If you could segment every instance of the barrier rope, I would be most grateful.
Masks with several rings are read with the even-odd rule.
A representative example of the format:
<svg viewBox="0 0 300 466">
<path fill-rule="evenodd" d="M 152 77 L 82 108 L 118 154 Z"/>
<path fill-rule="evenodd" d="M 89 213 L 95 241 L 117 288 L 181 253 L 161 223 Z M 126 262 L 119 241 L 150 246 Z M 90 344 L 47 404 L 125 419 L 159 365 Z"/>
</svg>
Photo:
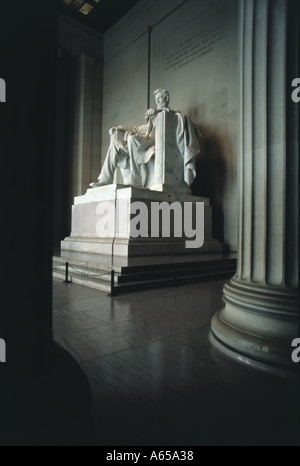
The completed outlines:
<svg viewBox="0 0 300 466">
<path fill-rule="evenodd" d="M 69 265 L 69 269 L 70 268 L 79 274 L 83 276 L 90 277 L 99 277 L 107 275 L 110 275 L 110 271 L 104 272 L 106 273 L 98 274 L 89 274 L 87 271 L 83 272 L 82 272 L 74 267 L 74 266 Z"/>
<path fill-rule="evenodd" d="M 111 273 L 111 271 L 109 271 L 109 270 L 104 273 L 98 274 L 89 274 L 88 271 L 84 271 L 80 270 L 69 264 L 68 263 L 68 268 L 73 270 L 77 273 L 83 276 L 88 277 L 99 277 L 112 274 Z M 54 263 L 53 264 L 54 266 L 64 268 L 66 267 L 66 264 Z"/>
<path fill-rule="evenodd" d="M 113 297 L 117 296 L 117 293 L 114 281 L 115 279 L 115 272 L 114 270 L 108 271 L 104 273 L 98 274 L 90 274 L 86 271 L 83 272 L 80 270 L 71 265 L 67 262 L 63 265 L 58 263 L 53 262 L 53 266 L 54 265 L 58 267 L 60 266 L 63 267 L 65 266 L 65 278 L 64 283 L 68 284 L 73 282 L 69 280 L 69 267 L 73 270 L 78 274 L 87 278 L 99 277 L 106 276 L 110 275 L 111 280 L 110 281 L 111 287 L 111 291 L 109 295 L 107 296 Z"/>
</svg>

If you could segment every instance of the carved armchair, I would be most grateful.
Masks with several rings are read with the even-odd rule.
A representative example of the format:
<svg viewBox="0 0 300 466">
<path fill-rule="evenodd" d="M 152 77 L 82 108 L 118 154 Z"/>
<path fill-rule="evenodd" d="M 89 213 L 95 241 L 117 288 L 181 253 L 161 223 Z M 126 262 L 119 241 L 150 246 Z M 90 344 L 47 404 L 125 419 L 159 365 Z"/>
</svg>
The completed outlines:
<svg viewBox="0 0 300 466">
<path fill-rule="evenodd" d="M 182 153 L 179 148 L 178 143 L 178 113 L 170 111 L 162 111 L 156 115 L 155 130 L 155 153 L 148 163 L 140 165 L 142 178 L 144 187 L 152 190 L 164 192 L 164 191 L 171 192 L 175 190 L 178 192 L 189 193 L 190 189 L 185 180 L 185 160 Z M 121 184 L 130 184 L 130 168 L 117 168 L 115 176 L 115 182 Z M 116 131 L 113 136 L 120 141 L 124 141 L 125 132 L 121 131 Z"/>
</svg>

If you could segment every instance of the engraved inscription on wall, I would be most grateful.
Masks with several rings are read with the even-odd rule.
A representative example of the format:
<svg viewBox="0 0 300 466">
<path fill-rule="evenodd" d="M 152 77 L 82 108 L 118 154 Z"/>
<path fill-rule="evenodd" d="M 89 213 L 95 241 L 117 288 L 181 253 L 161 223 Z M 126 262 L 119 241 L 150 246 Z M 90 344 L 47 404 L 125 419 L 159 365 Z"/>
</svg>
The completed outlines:
<svg viewBox="0 0 300 466">
<path fill-rule="evenodd" d="M 224 28 L 221 26 L 211 31 L 204 31 L 192 37 L 185 40 L 171 53 L 165 58 L 165 71 L 172 71 L 177 70 L 191 63 L 212 52 L 216 44 L 224 39 L 226 35 Z"/>
</svg>

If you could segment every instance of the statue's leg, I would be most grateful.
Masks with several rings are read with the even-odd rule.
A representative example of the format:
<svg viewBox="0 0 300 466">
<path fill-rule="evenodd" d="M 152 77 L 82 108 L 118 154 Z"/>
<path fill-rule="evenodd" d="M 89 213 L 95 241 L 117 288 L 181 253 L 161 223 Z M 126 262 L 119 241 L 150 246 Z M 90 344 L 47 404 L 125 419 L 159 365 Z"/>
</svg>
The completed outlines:
<svg viewBox="0 0 300 466">
<path fill-rule="evenodd" d="M 114 140 L 111 140 L 111 143 L 107 153 L 105 161 L 100 174 L 98 178 L 99 183 L 108 184 L 109 184 L 113 183 L 114 173 L 116 169 L 117 165 L 117 159 L 118 155 L 116 145 Z"/>
<path fill-rule="evenodd" d="M 154 156 L 152 156 L 148 162 L 144 164 L 141 165 L 141 167 L 143 178 L 145 181 L 143 182 L 144 186 L 145 187 L 150 188 L 154 183 Z"/>
<path fill-rule="evenodd" d="M 134 186 L 141 187 L 143 186 L 142 179 L 141 170 L 140 166 L 137 162 L 137 151 L 143 139 L 143 137 L 141 136 L 135 135 L 132 135 L 128 136 L 128 147 L 130 162 L 130 168 L 131 184 Z"/>
<path fill-rule="evenodd" d="M 96 187 L 105 185 L 112 184 L 114 179 L 114 175 L 119 159 L 119 150 L 120 148 L 118 142 L 112 137 L 105 161 L 100 174 L 98 178 L 98 182 L 89 184 L 92 187 Z M 127 155 L 122 153 L 122 158 Z"/>
</svg>

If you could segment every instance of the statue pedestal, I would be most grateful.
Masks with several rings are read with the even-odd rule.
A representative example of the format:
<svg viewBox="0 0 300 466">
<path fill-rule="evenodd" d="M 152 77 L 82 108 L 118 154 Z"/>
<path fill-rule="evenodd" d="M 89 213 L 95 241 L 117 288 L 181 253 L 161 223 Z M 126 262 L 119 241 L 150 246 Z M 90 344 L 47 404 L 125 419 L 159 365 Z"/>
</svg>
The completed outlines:
<svg viewBox="0 0 300 466">
<path fill-rule="evenodd" d="M 147 189 L 124 186 L 115 184 L 96 188 L 89 189 L 85 195 L 76 198 L 72 211 L 72 229 L 71 236 L 62 241 L 61 246 L 62 256 L 66 259 L 70 258 L 80 260 L 88 254 L 95 255 L 104 255 L 120 257 L 141 257 L 192 254 L 198 254 L 222 251 L 222 244 L 211 236 L 211 209 L 208 199 L 175 192 L 169 193 L 151 191 Z M 193 241 L 193 238 L 185 236 L 186 226 L 188 222 L 191 228 L 195 228 L 196 207 L 197 203 L 204 203 L 204 244 L 199 248 L 186 248 L 186 241 Z M 165 231 L 162 226 L 165 215 L 161 216 L 161 225 L 157 226 L 157 220 L 151 215 L 153 203 L 157 204 L 165 202 L 166 211 L 168 211 L 168 206 L 176 202 L 176 214 L 170 216 L 170 237 L 164 237 Z M 133 237 L 134 233 L 131 220 L 137 216 L 130 213 L 132 204 L 137 202 L 141 204 L 144 212 L 149 212 L 143 230 L 144 237 Z M 182 236 L 178 237 L 175 225 L 179 223 L 182 228 Z M 185 214 L 186 203 L 190 203 L 190 219 Z M 153 232 L 158 233 L 153 238 Z M 182 218 L 178 217 L 182 211 Z"/>
</svg>

